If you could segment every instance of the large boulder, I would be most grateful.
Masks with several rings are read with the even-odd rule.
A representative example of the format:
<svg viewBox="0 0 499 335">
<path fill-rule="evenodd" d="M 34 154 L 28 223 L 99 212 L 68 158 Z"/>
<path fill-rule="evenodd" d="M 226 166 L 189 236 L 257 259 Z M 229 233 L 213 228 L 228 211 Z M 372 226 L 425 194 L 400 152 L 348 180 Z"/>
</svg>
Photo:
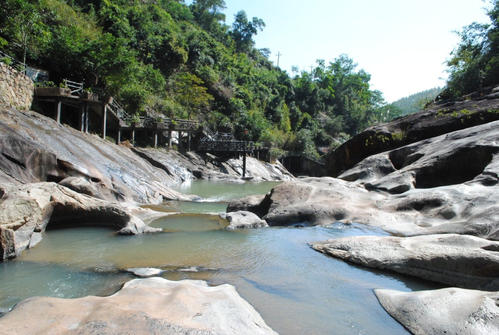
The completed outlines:
<svg viewBox="0 0 499 335">
<path fill-rule="evenodd" d="M 341 175 L 344 180 L 327 177 L 319 178 L 302 178 L 277 185 L 259 204 L 255 203 L 255 199 L 239 201 L 229 205 L 228 211 L 237 210 L 248 210 L 258 215 L 270 225 L 287 225 L 305 222 L 313 224 L 329 224 L 339 221 L 346 223 L 355 222 L 376 226 L 394 234 L 407 236 L 425 234 L 454 233 L 474 235 L 499 241 L 499 141 L 499 120 L 490 123 L 458 131 L 416 143 L 385 153 L 369 157 Z"/>
<path fill-rule="evenodd" d="M 30 298 L 16 305 L 14 309 L 0 319 L 0 334 L 38 334 L 42 333 L 59 334 L 77 333 L 82 335 L 99 334 L 145 334 L 183 334 L 202 335 L 215 334 L 240 335 L 276 334 L 264 321 L 254 308 L 239 296 L 233 286 L 227 284 L 209 288 L 206 282 L 189 280 L 175 282 L 155 277 L 146 279 L 138 279 L 127 282 L 120 291 L 110 297 L 99 297 L 91 296 L 75 299 L 67 299 L 40 297 Z"/>
<path fill-rule="evenodd" d="M 499 120 L 486 124 L 469 128 L 405 146 L 401 148 L 369 157 L 359 163 L 351 169 L 341 174 L 339 178 L 350 181 L 357 181 L 367 184 L 368 188 L 397 193 L 401 193 L 413 188 L 431 188 L 448 185 L 455 185 L 470 181 L 478 177 L 481 183 L 493 185 L 498 183 L 499 163 L 499 144 L 497 140 L 499 136 Z"/>
<path fill-rule="evenodd" d="M 485 95 L 472 100 L 456 101 L 443 104 L 434 104 L 426 110 L 396 119 L 391 122 L 371 127 L 354 136 L 327 156 L 327 171 L 329 176 L 337 177 L 343 172 L 351 168 L 365 158 L 375 154 L 390 150 L 416 142 L 458 130 L 483 124 L 499 119 L 499 98 L 495 95 Z"/>
<path fill-rule="evenodd" d="M 99 225 L 109 227 L 118 231 L 122 234 L 139 234 L 149 232 L 155 232 L 160 230 L 148 226 L 128 209 L 118 204 L 98 199 L 75 192 L 63 186 L 53 183 L 35 183 L 6 187 L 0 200 L 0 259 L 14 258 L 27 248 L 31 248 L 39 242 L 47 226 L 55 227 L 59 226 L 66 227 L 78 225 Z"/>
<path fill-rule="evenodd" d="M 359 236 L 334 239 L 323 242 L 312 243 L 312 248 L 328 255 L 345 260 L 352 263 L 368 267 L 392 271 L 458 287 L 482 289 L 487 290 L 499 290 L 499 243 L 468 235 L 444 234 L 411 237 L 373 236 Z"/>
<path fill-rule="evenodd" d="M 487 292 L 454 288 L 448 288 L 439 290 L 412 292 L 402 292 L 393 290 L 379 289 L 374 291 L 381 304 L 389 314 L 415 335 L 482 335 L 499 334 L 499 292 Z"/>
<path fill-rule="evenodd" d="M 133 201 L 143 203 L 159 203 L 165 199 L 188 200 L 192 198 L 171 190 L 168 186 L 178 180 L 163 170 L 152 165 L 125 146 L 120 146 L 94 135 L 84 133 L 65 125 L 58 124 L 52 119 L 31 111 L 20 111 L 0 106 L 0 170 L 11 179 L 21 183 L 32 183 L 48 181 L 59 182 L 77 191 L 107 200 L 116 201 Z M 0 180 L 5 179 L 0 174 Z"/>
</svg>

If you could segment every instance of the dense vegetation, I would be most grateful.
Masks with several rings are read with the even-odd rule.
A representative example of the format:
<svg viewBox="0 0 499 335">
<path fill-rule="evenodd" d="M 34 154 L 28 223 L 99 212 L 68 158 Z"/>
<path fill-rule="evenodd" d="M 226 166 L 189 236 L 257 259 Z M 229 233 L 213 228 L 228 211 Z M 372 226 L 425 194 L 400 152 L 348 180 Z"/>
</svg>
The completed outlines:
<svg viewBox="0 0 499 335">
<path fill-rule="evenodd" d="M 481 89 L 499 84 L 499 0 L 490 0 L 491 8 L 487 13 L 491 21 L 490 24 L 484 24 L 474 23 L 464 28 L 459 34 L 461 41 L 458 47 L 452 52 L 451 57 L 447 64 L 449 68 L 449 78 L 446 89 L 442 93 L 440 99 L 450 99 L 465 95 Z"/>
<path fill-rule="evenodd" d="M 422 110 L 426 104 L 434 100 L 439 94 L 442 90 L 442 88 L 437 87 L 413 94 L 403 98 L 391 103 L 395 112 L 400 116 L 411 114 Z"/>
<path fill-rule="evenodd" d="M 238 137 L 258 141 L 274 147 L 276 151 L 286 150 L 302 152 L 313 157 L 318 157 L 318 148 L 327 148 L 379 119 L 384 102 L 381 93 L 370 89 L 370 76 L 362 70 L 358 71 L 353 61 L 345 55 L 328 64 L 319 60 L 315 69 L 291 77 L 268 61 L 268 50 L 254 48 L 253 37 L 266 25 L 260 18 L 249 19 L 244 11 L 237 13 L 232 27 L 226 26 L 223 11 L 225 5 L 223 0 L 194 0 L 190 6 L 179 0 L 3 0 L 0 4 L 0 49 L 32 65 L 50 71 L 51 80 L 56 83 L 65 78 L 85 82 L 85 86 L 95 90 L 101 89 L 117 97 L 131 113 L 161 113 L 167 116 L 198 119 L 211 129 L 232 132 Z"/>
</svg>

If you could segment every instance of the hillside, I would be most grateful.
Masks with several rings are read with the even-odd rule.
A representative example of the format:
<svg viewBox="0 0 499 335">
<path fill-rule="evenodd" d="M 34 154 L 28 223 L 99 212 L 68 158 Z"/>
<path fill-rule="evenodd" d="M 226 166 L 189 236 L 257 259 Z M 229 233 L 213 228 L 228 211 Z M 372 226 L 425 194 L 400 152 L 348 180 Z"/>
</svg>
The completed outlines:
<svg viewBox="0 0 499 335">
<path fill-rule="evenodd" d="M 224 0 L 194 0 L 190 6 L 180 0 L 138 1 L 76 0 L 72 1 L 54 0 L 5 0 L 0 6 L 0 50 L 27 64 L 50 72 L 50 81 L 40 85 L 57 85 L 65 78 L 84 83 L 87 90 L 112 95 L 122 102 L 130 114 L 163 114 L 170 117 L 197 119 L 214 131 L 232 132 L 240 139 L 252 140 L 273 147 L 273 155 L 281 155 L 287 150 L 317 157 L 317 148 L 331 146 L 337 138 L 344 138 L 354 134 L 379 119 L 379 112 L 384 103 L 381 93 L 370 89 L 370 75 L 362 70 L 357 70 L 354 61 L 344 54 L 329 64 L 319 60 L 316 68 L 293 77 L 273 65 L 267 57 L 268 49 L 255 49 L 253 37 L 266 26 L 260 18 L 248 18 L 244 10 L 237 13 L 232 27 L 225 24 Z"/>
<path fill-rule="evenodd" d="M 391 105 L 400 110 L 399 115 L 406 115 L 415 113 L 422 110 L 427 103 L 433 101 L 443 89 L 439 87 L 425 90 L 408 96 L 400 99 L 392 103 Z"/>
</svg>

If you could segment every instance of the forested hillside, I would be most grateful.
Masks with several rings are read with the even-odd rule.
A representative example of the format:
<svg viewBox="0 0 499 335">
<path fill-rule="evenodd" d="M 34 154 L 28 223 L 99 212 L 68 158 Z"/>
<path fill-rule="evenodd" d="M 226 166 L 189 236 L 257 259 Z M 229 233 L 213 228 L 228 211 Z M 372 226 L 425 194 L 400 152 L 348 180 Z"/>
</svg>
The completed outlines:
<svg viewBox="0 0 499 335">
<path fill-rule="evenodd" d="M 195 0 L 190 6 L 181 0 L 67 0 L 3 0 L 0 5 L 0 49 L 20 60 L 26 59 L 27 64 L 50 71 L 50 79 L 56 85 L 64 78 L 85 82 L 85 86 L 97 91 L 103 90 L 117 97 L 131 113 L 160 113 L 172 117 L 197 119 L 213 130 L 232 132 L 239 138 L 257 141 L 274 146 L 274 154 L 285 150 L 303 152 L 307 155 L 318 157 L 317 148 L 333 145 L 336 138 L 345 138 L 377 120 L 383 101 L 382 94 L 369 88 L 370 75 L 356 68 L 354 61 L 344 55 L 330 63 L 318 61 L 316 68 L 293 77 L 273 65 L 268 58 L 268 49 L 255 49 L 253 37 L 266 26 L 260 18 L 248 18 L 244 10 L 237 13 L 233 26 L 226 25 L 223 10 L 225 5 L 223 0 Z"/>
<path fill-rule="evenodd" d="M 494 86 L 499 84 L 499 0 L 489 0 L 491 6 L 488 12 L 490 23 L 486 24 L 474 23 L 464 28 L 459 34 L 461 41 L 457 48 L 452 52 L 451 57 L 447 62 L 449 75 L 447 86 L 440 96 L 439 99 L 453 99 L 485 88 Z"/>
<path fill-rule="evenodd" d="M 390 104 L 396 108 L 397 116 L 408 115 L 422 110 L 427 103 L 433 101 L 439 94 L 442 90 L 442 88 L 437 87 L 413 94 L 406 97 L 400 99 Z"/>
</svg>

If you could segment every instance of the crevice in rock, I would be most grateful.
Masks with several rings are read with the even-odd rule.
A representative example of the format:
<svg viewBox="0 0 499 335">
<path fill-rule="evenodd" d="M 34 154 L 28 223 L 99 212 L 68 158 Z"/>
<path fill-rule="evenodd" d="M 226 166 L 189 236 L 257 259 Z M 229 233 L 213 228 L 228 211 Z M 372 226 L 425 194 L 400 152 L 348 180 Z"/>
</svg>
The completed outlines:
<svg viewBox="0 0 499 335">
<path fill-rule="evenodd" d="M 415 162 L 419 159 L 424 155 L 420 153 L 413 153 L 417 149 L 414 147 L 403 147 L 403 148 L 391 151 L 388 155 L 389 160 L 392 162 L 393 167 L 397 170 L 399 170 L 406 166 L 411 164 Z"/>
<path fill-rule="evenodd" d="M 397 206 L 396 210 L 398 211 L 402 211 L 413 210 L 420 211 L 427 210 L 440 207 L 445 204 L 444 200 L 437 198 L 424 198 L 422 199 L 410 199 Z"/>
<path fill-rule="evenodd" d="M 54 206 L 46 227 L 47 230 L 62 228 L 79 227 L 83 226 L 87 227 L 91 226 L 108 227 L 117 230 L 126 226 L 130 218 L 128 214 L 115 208 L 98 207 L 90 209 L 85 209 L 74 207 L 70 205 L 56 204 Z"/>
<path fill-rule="evenodd" d="M 492 245 L 486 245 L 488 246 L 481 247 L 481 249 L 489 251 L 498 252 L 499 252 L 499 245 L 495 244 L 490 244 Z"/>
<path fill-rule="evenodd" d="M 131 150 L 141 158 L 145 160 L 155 167 L 163 170 L 171 176 L 174 176 L 167 166 L 153 159 L 148 155 L 134 148 L 131 148 Z"/>
<path fill-rule="evenodd" d="M 441 157 L 432 165 L 426 166 L 416 171 L 416 178 L 415 188 L 431 188 L 440 186 L 460 184 L 472 180 L 483 172 L 487 165 L 491 162 L 493 155 L 498 149 L 494 147 L 478 146 L 472 148 L 470 147 L 460 148 L 447 157 Z"/>
<path fill-rule="evenodd" d="M 26 165 L 22 162 L 21 162 L 14 158 L 4 153 L 2 153 L 3 158 L 4 157 L 11 162 L 19 166 L 20 166 L 25 169 L 26 167 Z"/>
</svg>

